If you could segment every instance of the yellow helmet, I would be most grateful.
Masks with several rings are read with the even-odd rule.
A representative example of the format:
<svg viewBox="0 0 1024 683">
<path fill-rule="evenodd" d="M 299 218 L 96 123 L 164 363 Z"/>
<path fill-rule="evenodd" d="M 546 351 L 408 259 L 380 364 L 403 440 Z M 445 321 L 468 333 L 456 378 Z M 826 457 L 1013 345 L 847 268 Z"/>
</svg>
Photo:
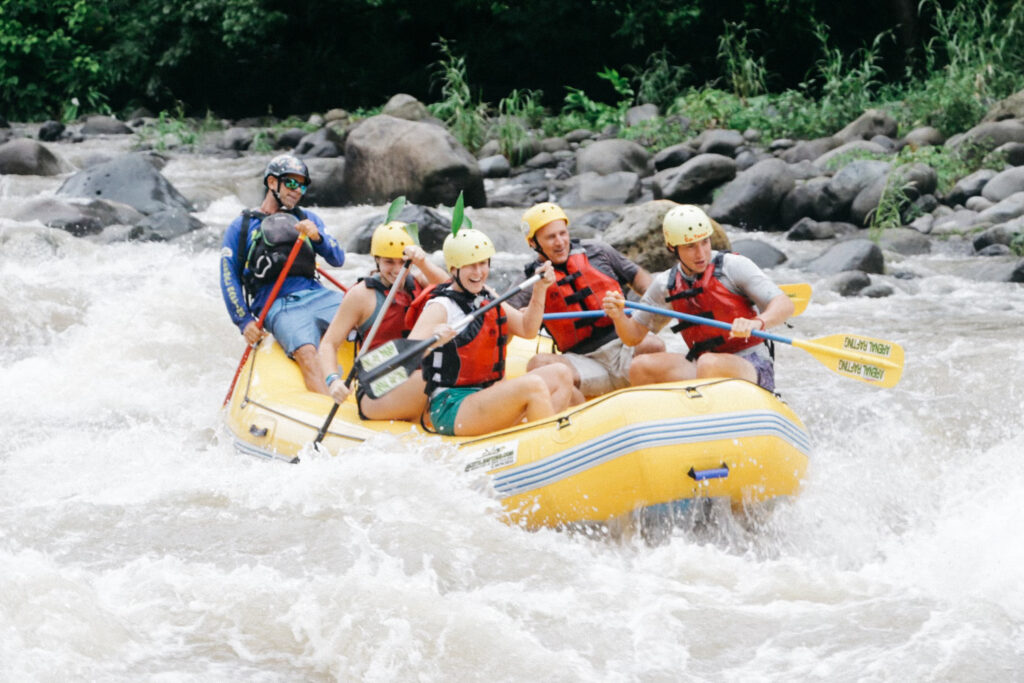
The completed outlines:
<svg viewBox="0 0 1024 683">
<path fill-rule="evenodd" d="M 497 252 L 492 242 L 485 234 L 478 230 L 469 228 L 463 228 L 456 234 L 447 236 L 443 244 L 443 255 L 447 269 L 459 268 L 491 258 Z"/>
<path fill-rule="evenodd" d="M 523 215 L 521 221 L 521 227 L 528 241 L 532 239 L 538 230 L 550 223 L 560 219 L 565 221 L 568 226 L 569 220 L 563 209 L 554 203 L 544 202 L 535 205 L 528 209 Z"/>
<path fill-rule="evenodd" d="M 392 221 L 380 225 L 376 228 L 372 236 L 370 248 L 371 255 L 377 257 L 402 259 L 405 247 L 415 243 L 406 230 L 406 222 Z"/>
<path fill-rule="evenodd" d="M 712 221 L 702 209 L 693 205 L 679 205 L 670 209 L 665 215 L 663 222 L 663 231 L 667 246 L 673 248 L 679 245 L 691 244 L 712 236 L 714 232 Z"/>
</svg>

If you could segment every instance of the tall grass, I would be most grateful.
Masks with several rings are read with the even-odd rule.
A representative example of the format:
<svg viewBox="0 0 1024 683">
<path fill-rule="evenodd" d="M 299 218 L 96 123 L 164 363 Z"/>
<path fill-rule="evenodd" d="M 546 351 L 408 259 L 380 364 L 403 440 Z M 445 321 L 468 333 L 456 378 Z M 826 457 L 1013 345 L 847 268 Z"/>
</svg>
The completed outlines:
<svg viewBox="0 0 1024 683">
<path fill-rule="evenodd" d="M 485 141 L 488 123 L 488 107 L 486 103 L 474 98 L 469 83 L 465 58 L 454 54 L 448 40 L 442 37 L 436 44 L 442 56 L 435 66 L 434 83 L 440 84 L 441 100 L 428 107 L 433 115 L 444 121 L 454 136 L 470 151 L 475 153 Z"/>
</svg>

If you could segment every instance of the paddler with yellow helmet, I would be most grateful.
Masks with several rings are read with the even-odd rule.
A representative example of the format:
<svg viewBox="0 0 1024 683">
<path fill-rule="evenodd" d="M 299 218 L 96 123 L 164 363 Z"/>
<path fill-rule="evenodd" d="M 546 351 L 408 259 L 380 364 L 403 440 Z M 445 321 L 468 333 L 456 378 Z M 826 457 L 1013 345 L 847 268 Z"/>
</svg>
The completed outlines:
<svg viewBox="0 0 1024 683">
<path fill-rule="evenodd" d="M 486 284 L 495 248 L 490 239 L 477 229 L 456 227 L 456 232 L 446 237 L 443 246 L 444 259 L 452 280 L 430 290 L 409 339 L 426 339 L 437 334 L 439 341 L 423 360 L 422 367 L 427 384 L 429 412 L 433 430 L 450 435 L 477 435 L 508 427 L 521 422 L 542 419 L 566 408 L 570 400 L 571 380 L 566 367 L 553 366 L 508 379 L 504 379 L 504 356 L 508 335 L 512 334 L 529 339 L 535 337 L 541 327 L 545 292 L 555 279 L 550 264 L 537 269 L 541 277 L 533 286 L 529 304 L 522 312 L 504 302 L 478 317 L 456 334 L 451 325 L 495 298 L 496 294 Z"/>
<path fill-rule="evenodd" d="M 557 280 L 546 292 L 545 313 L 568 313 L 600 310 L 606 292 L 614 291 L 621 295 L 627 286 L 642 295 L 652 281 L 650 273 L 631 261 L 608 244 L 593 240 L 578 241 L 570 238 L 568 217 L 559 205 L 544 201 L 529 208 L 522 216 L 522 228 L 528 244 L 537 254 L 537 258 L 526 266 L 526 274 L 530 274 L 542 263 L 549 262 L 554 266 Z M 536 354 L 528 364 L 528 370 L 557 362 L 570 368 L 577 391 L 574 402 L 628 386 L 630 364 L 635 354 L 665 351 L 664 341 L 650 334 L 637 347 L 627 347 L 619 340 L 610 321 L 604 317 L 577 317 L 573 318 L 545 320 L 544 325 L 561 354 Z M 513 306 L 525 306 L 525 297 L 511 299 Z"/>
<path fill-rule="evenodd" d="M 663 221 L 663 232 L 667 248 L 678 260 L 668 271 L 657 275 L 641 300 L 641 304 L 732 323 L 729 333 L 710 326 L 683 323 L 671 329 L 680 332 L 689 349 L 687 354 L 664 352 L 635 357 L 630 372 L 631 383 L 635 385 L 709 377 L 736 377 L 758 384 L 769 391 L 774 391 L 773 353 L 762 338 L 751 335 L 752 330 L 765 330 L 785 323 L 795 310 L 791 299 L 750 259 L 741 255 L 711 250 L 711 240 L 714 230 L 711 220 L 701 208 L 693 205 L 678 205 L 668 210 Z M 617 333 L 627 345 L 637 344 L 650 332 L 658 332 L 670 323 L 680 322 L 677 318 L 639 310 L 630 318 L 624 314 L 624 300 L 620 294 L 610 293 L 604 299 L 603 308 L 614 323 Z"/>
<path fill-rule="evenodd" d="M 329 393 L 336 402 L 342 403 L 351 391 L 338 371 L 337 356 L 339 346 L 353 333 L 362 345 L 372 324 L 380 317 L 381 322 L 368 348 L 359 350 L 367 351 L 393 339 L 407 335 L 412 326 L 406 323 L 406 313 L 414 298 L 429 284 L 437 284 L 447 280 L 449 275 L 444 270 L 430 261 L 425 251 L 415 243 L 407 230 L 408 224 L 397 220 L 389 220 L 376 227 L 371 238 L 370 252 L 376 264 L 376 270 L 350 288 L 334 316 L 320 344 L 318 355 L 320 365 Z M 360 414 L 365 419 L 386 419 L 417 420 L 425 407 L 424 382 L 417 371 L 402 385 L 378 399 L 371 399 L 360 392 L 357 397 Z M 402 270 L 405 261 L 411 261 L 416 269 L 407 273 L 386 310 L 382 310 L 388 294 Z"/>
</svg>

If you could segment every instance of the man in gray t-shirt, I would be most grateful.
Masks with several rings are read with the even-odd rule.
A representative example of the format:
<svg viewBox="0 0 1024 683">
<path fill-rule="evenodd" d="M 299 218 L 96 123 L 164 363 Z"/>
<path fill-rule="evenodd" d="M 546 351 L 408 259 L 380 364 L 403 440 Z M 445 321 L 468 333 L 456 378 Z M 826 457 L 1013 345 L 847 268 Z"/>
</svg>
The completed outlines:
<svg viewBox="0 0 1024 683">
<path fill-rule="evenodd" d="M 635 354 L 664 351 L 664 342 L 653 334 L 646 335 L 632 346 L 624 346 L 608 318 L 582 315 L 600 311 L 605 294 L 613 291 L 622 295 L 626 286 L 643 295 L 651 281 L 650 274 L 607 244 L 594 241 L 581 242 L 570 239 L 567 216 L 558 205 L 546 202 L 531 207 L 524 213 L 522 224 L 527 242 L 537 253 L 537 258 L 526 267 L 527 276 L 542 263 L 550 261 L 555 269 L 558 280 L 548 291 L 545 301 L 545 313 L 562 313 L 570 317 L 545 320 L 544 325 L 561 353 L 535 355 L 527 365 L 528 371 L 552 363 L 563 363 L 572 369 L 575 388 L 574 403 L 629 385 L 629 366 Z M 509 300 L 513 306 L 520 307 L 527 303 L 521 298 Z"/>
<path fill-rule="evenodd" d="M 645 305 L 731 323 L 733 328 L 727 333 L 707 325 L 680 323 L 674 330 L 680 331 L 689 348 L 689 354 L 655 353 L 634 359 L 629 373 L 633 385 L 716 376 L 736 377 L 756 383 L 769 391 L 774 391 L 774 370 L 772 358 L 762 339 L 751 335 L 752 330 L 764 330 L 783 323 L 793 314 L 794 306 L 788 296 L 749 259 L 739 255 L 713 251 L 710 245 L 713 228 L 710 218 L 697 206 L 681 205 L 672 208 L 665 216 L 663 227 L 667 247 L 676 255 L 678 263 L 664 273 L 656 275 L 641 301 Z M 603 307 L 626 345 L 635 344 L 651 331 L 658 332 L 677 318 L 639 310 L 631 319 L 625 315 L 623 298 L 611 293 L 604 298 Z"/>
</svg>

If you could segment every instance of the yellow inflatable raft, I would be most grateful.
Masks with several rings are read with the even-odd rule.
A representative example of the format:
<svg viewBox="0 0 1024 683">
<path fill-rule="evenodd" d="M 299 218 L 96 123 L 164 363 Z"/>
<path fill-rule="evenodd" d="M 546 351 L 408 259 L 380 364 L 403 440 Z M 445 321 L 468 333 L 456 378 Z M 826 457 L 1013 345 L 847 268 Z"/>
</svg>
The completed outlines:
<svg viewBox="0 0 1024 683">
<path fill-rule="evenodd" d="M 602 523 L 647 510 L 684 505 L 703 498 L 727 498 L 734 508 L 796 494 L 808 463 L 811 442 L 801 421 L 781 400 L 749 382 L 733 379 L 707 379 L 629 388 L 609 393 L 547 419 L 476 437 L 423 437 L 457 443 L 467 472 L 486 473 L 511 522 L 531 528 L 582 523 Z M 300 451 L 312 443 L 333 403 L 328 396 L 306 392 L 298 368 L 270 336 L 248 358 L 226 412 L 227 423 L 239 452 L 296 462 Z M 406 434 L 421 427 L 405 422 L 362 421 L 352 398 L 342 404 L 322 444 L 333 454 L 339 454 L 382 432 Z M 514 339 L 508 353 L 509 375 L 521 373 L 527 359 L 539 350 L 539 342 Z M 338 361 L 345 367 L 351 367 L 352 348 L 342 348 Z"/>
</svg>

